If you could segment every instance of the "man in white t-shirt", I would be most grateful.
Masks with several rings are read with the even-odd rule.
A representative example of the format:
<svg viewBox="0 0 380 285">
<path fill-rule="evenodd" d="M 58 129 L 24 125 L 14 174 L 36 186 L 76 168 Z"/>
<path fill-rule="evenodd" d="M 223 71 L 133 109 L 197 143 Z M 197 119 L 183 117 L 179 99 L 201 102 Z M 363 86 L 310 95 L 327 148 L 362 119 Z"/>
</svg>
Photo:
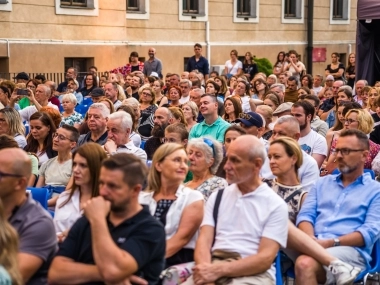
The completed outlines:
<svg viewBox="0 0 380 285">
<path fill-rule="evenodd" d="M 179 84 L 179 86 L 181 90 L 181 97 L 179 100 L 179 101 L 181 105 L 189 101 L 190 99 L 190 91 L 192 86 L 192 82 L 188 79 L 182 79 Z"/>
<path fill-rule="evenodd" d="M 323 86 L 321 85 L 323 80 L 323 76 L 318 74 L 314 76 L 313 81 L 313 85 L 312 89 L 314 90 L 316 96 L 318 96 L 319 92 L 323 89 Z"/>
<path fill-rule="evenodd" d="M 300 127 L 300 137 L 298 141 L 302 149 L 316 160 L 319 168 L 320 168 L 327 155 L 327 143 L 325 138 L 316 132 L 312 130 L 311 125 L 311 121 L 314 115 L 315 111 L 314 106 L 311 105 L 310 102 L 304 100 L 294 103 L 291 109 L 291 115 L 297 119 L 299 123 Z"/>
<path fill-rule="evenodd" d="M 19 110 L 20 115 L 23 121 L 29 121 L 30 116 L 39 111 L 42 107 L 47 106 L 55 109 L 59 111 L 58 107 L 50 102 L 48 101 L 50 97 L 51 93 L 51 89 L 47 86 L 43 84 L 39 84 L 36 89 L 34 94 L 32 90 L 27 88 L 28 92 L 28 97 L 32 105 L 25 108 L 21 110 Z M 10 101 L 10 107 L 14 108 L 16 100 L 23 96 L 21 95 L 17 95 L 17 91 L 15 90 L 12 95 Z"/>
<path fill-rule="evenodd" d="M 195 251 L 194 257 L 196 264 L 191 277 L 184 284 L 200 284 L 213 283 L 220 278 L 227 279 L 233 279 L 240 284 L 275 284 L 275 270 L 273 262 L 280 247 L 286 246 L 288 229 L 288 215 L 286 205 L 282 199 L 263 182 L 259 176 L 260 169 L 266 157 L 266 151 L 259 139 L 250 135 L 245 135 L 237 138 L 229 147 L 227 154 L 227 161 L 224 167 L 226 174 L 226 178 L 230 185 L 222 191 L 214 192 L 207 201 L 205 213 Z M 218 193 L 222 193 L 216 221 L 214 219 L 214 209 Z M 231 262 L 219 262 L 227 260 Z"/>
</svg>

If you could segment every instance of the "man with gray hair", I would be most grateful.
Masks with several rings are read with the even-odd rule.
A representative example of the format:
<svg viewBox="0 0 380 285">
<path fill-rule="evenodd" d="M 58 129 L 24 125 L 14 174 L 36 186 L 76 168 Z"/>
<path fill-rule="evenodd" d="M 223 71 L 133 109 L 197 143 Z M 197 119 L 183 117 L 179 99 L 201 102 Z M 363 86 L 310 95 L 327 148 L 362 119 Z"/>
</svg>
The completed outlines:
<svg viewBox="0 0 380 285">
<path fill-rule="evenodd" d="M 78 147 L 88 142 L 94 142 L 100 145 L 104 145 L 107 140 L 107 125 L 106 125 L 110 112 L 108 108 L 103 104 L 101 103 L 93 103 L 89 108 L 88 113 L 87 111 L 88 117 L 87 124 L 90 131 L 86 134 L 81 135 L 78 140 L 77 145 Z"/>
<path fill-rule="evenodd" d="M 108 139 L 104 145 L 104 149 L 111 155 L 118 153 L 129 153 L 134 155 L 138 157 L 145 162 L 147 158 L 145 151 L 140 148 L 136 147 L 129 137 L 133 126 L 132 119 L 129 113 L 122 111 L 121 111 L 110 114 L 107 121 L 107 125 Z"/>
<path fill-rule="evenodd" d="M 181 105 L 184 104 L 190 100 L 190 98 L 189 94 L 192 86 L 192 82 L 188 79 L 182 79 L 179 84 L 179 86 L 181 90 L 181 97 L 179 100 L 179 102 Z"/>
<path fill-rule="evenodd" d="M 36 89 L 34 94 L 31 89 L 27 89 L 28 93 L 28 97 L 30 101 L 33 105 L 27 107 L 19 111 L 22 121 L 29 121 L 30 116 L 36 112 L 38 112 L 42 107 L 47 106 L 53 108 L 58 111 L 58 107 L 50 102 L 48 101 L 50 97 L 51 93 L 51 89 L 47 86 L 43 84 L 39 84 Z M 11 97 L 9 107 L 14 108 L 16 100 L 24 95 L 17 95 L 17 90 L 16 88 Z"/>
<path fill-rule="evenodd" d="M 355 91 L 356 97 L 355 95 L 354 100 L 360 104 L 361 106 L 363 103 L 362 99 L 363 89 L 364 87 L 368 86 L 368 82 L 365 80 L 358 80 L 355 85 Z"/>
<path fill-rule="evenodd" d="M 190 96 L 190 101 L 194 102 L 197 105 L 198 109 L 199 110 L 201 103 L 200 104 L 201 96 L 206 93 L 205 92 L 203 89 L 199 88 L 194 88 L 196 89 L 193 89 L 189 92 Z M 197 122 L 199 123 L 203 121 L 204 119 L 204 118 L 201 112 L 198 113 Z"/>
</svg>

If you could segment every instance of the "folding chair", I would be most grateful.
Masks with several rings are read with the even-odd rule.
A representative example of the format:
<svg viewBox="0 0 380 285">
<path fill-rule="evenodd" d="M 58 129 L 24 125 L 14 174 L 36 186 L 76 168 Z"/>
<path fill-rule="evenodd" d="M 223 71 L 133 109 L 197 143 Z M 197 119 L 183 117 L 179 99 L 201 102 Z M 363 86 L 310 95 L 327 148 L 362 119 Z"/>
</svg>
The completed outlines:
<svg viewBox="0 0 380 285">
<path fill-rule="evenodd" d="M 43 208 L 47 210 L 48 208 L 48 202 L 47 204 L 49 193 L 48 189 L 44 188 L 42 188 L 28 187 L 27 190 L 30 190 L 32 195 L 32 198 L 40 203 Z"/>
<path fill-rule="evenodd" d="M 276 285 L 283 285 L 282 275 L 281 262 L 281 252 L 279 251 L 277 255 L 275 260 L 276 278 Z"/>
<path fill-rule="evenodd" d="M 364 271 L 360 273 L 355 281 L 355 284 L 366 284 L 367 278 L 377 276 L 379 279 L 380 267 L 380 240 L 377 240 L 374 245 L 373 248 L 371 255 L 372 259 L 370 263 L 370 269 Z"/>
</svg>

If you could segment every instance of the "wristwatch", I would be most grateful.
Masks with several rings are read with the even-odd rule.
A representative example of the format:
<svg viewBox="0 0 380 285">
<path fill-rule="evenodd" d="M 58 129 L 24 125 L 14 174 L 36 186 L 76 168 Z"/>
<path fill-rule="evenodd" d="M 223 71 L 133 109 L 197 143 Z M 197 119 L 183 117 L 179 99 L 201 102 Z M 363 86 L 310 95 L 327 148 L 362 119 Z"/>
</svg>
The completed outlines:
<svg viewBox="0 0 380 285">
<path fill-rule="evenodd" d="M 338 238 L 334 238 L 334 248 L 336 246 L 340 246 L 340 240 Z"/>
</svg>

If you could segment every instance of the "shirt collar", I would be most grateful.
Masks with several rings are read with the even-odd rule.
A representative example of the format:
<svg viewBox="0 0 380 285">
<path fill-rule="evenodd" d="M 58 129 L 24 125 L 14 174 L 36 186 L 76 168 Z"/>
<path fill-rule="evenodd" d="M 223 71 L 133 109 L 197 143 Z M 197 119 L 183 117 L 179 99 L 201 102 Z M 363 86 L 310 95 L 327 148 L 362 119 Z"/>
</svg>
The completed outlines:
<svg viewBox="0 0 380 285">
<path fill-rule="evenodd" d="M 368 177 L 370 179 L 372 179 L 371 175 L 368 173 L 364 173 L 358 177 L 355 181 L 350 184 L 350 185 L 359 184 L 365 185 L 368 181 Z M 335 178 L 338 183 L 339 184 L 343 186 L 342 179 L 342 173 L 339 174 L 335 177 L 337 178 Z"/>
</svg>

